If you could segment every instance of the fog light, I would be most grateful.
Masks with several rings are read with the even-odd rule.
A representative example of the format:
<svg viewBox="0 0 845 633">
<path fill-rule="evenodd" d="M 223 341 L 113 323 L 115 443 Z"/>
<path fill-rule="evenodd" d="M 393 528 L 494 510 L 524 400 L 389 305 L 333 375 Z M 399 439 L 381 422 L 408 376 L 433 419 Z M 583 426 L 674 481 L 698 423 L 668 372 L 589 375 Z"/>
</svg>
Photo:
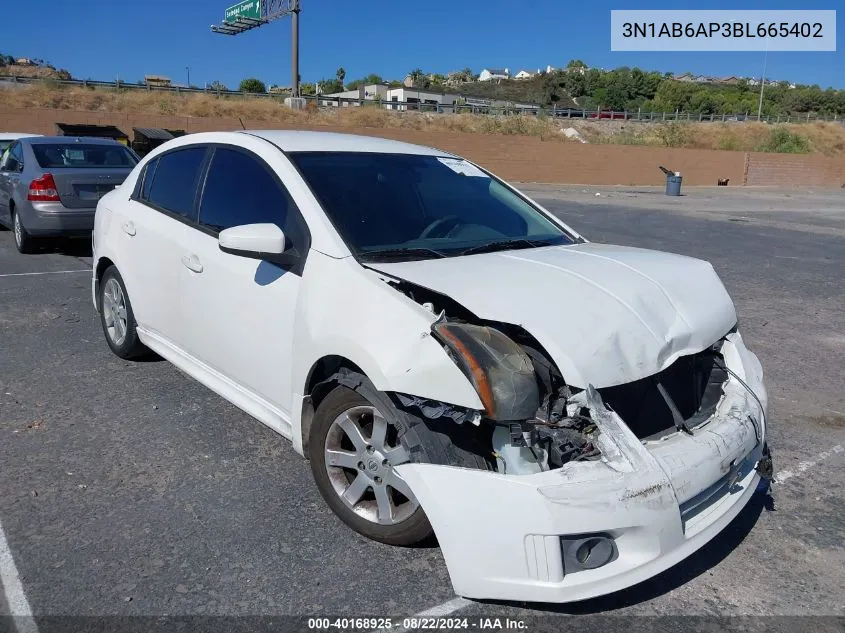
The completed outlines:
<svg viewBox="0 0 845 633">
<path fill-rule="evenodd" d="M 618 558 L 618 551 L 613 538 L 607 534 L 587 534 L 561 537 L 561 548 L 563 560 L 564 574 L 585 570 L 596 569 L 605 565 Z"/>
</svg>

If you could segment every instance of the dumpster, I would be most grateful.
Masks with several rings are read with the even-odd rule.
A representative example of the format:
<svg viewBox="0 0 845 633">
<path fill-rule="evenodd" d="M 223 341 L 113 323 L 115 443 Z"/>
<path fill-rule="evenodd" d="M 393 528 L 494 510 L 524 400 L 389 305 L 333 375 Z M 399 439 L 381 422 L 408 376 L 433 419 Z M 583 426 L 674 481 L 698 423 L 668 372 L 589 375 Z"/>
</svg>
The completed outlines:
<svg viewBox="0 0 845 633">
<path fill-rule="evenodd" d="M 658 167 L 663 171 L 666 176 L 666 185 L 665 194 L 668 196 L 680 196 L 681 194 L 682 177 L 679 172 L 672 171 L 661 165 Z"/>
</svg>

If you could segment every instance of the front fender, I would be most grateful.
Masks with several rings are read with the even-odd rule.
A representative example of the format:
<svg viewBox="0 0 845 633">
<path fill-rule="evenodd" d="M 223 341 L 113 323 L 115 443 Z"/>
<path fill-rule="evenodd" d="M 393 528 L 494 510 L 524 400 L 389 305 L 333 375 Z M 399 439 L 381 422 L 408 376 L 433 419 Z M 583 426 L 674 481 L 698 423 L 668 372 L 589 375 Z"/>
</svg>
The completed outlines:
<svg viewBox="0 0 845 633">
<path fill-rule="evenodd" d="M 311 250 L 304 272 L 295 325 L 292 371 L 293 399 L 292 423 L 295 447 L 301 451 L 301 421 L 302 401 L 310 370 L 318 360 L 329 355 L 342 356 L 359 366 L 378 390 L 402 392 L 467 408 L 481 410 L 483 406 L 474 387 L 431 334 L 431 324 L 437 319 L 435 315 L 388 285 L 378 273 L 363 268 L 352 258 L 336 259 Z"/>
</svg>

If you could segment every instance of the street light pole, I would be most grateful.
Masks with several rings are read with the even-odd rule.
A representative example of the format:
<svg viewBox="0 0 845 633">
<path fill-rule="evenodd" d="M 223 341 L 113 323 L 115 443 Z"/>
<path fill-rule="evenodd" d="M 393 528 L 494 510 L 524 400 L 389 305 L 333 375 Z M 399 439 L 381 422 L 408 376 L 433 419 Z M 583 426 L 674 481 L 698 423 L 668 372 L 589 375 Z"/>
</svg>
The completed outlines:
<svg viewBox="0 0 845 633">
<path fill-rule="evenodd" d="M 190 69 L 187 65 L 186 67 L 187 79 L 187 86 L 185 87 L 189 88 L 191 87 L 190 76 Z"/>
<path fill-rule="evenodd" d="M 291 97 L 299 97 L 299 28 L 299 15 L 300 9 L 299 0 L 291 0 L 290 7 L 292 22 L 292 51 L 291 55 L 292 65 L 292 88 Z"/>
</svg>

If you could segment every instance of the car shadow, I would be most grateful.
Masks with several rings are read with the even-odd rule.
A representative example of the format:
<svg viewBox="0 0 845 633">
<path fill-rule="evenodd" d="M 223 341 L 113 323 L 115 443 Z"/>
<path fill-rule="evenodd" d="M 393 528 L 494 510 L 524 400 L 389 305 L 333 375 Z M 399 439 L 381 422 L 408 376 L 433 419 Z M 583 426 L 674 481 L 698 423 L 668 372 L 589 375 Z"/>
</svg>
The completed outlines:
<svg viewBox="0 0 845 633">
<path fill-rule="evenodd" d="M 92 256 L 91 242 L 90 238 L 86 239 L 80 238 L 61 238 L 55 240 L 54 244 L 45 244 L 45 248 L 52 246 L 52 251 L 63 255 L 77 257 L 88 257 Z"/>
<path fill-rule="evenodd" d="M 582 601 L 562 604 L 538 603 L 529 603 L 493 600 L 477 600 L 481 603 L 515 606 L 528 610 L 574 615 L 583 615 L 607 613 L 617 609 L 628 607 L 657 598 L 683 585 L 711 569 L 723 560 L 735 549 L 739 546 L 752 529 L 763 510 L 774 511 L 774 500 L 770 493 L 768 483 L 760 485 L 747 504 L 732 522 L 714 538 L 700 549 L 676 565 L 649 579 L 631 587 L 603 596 Z"/>
</svg>

